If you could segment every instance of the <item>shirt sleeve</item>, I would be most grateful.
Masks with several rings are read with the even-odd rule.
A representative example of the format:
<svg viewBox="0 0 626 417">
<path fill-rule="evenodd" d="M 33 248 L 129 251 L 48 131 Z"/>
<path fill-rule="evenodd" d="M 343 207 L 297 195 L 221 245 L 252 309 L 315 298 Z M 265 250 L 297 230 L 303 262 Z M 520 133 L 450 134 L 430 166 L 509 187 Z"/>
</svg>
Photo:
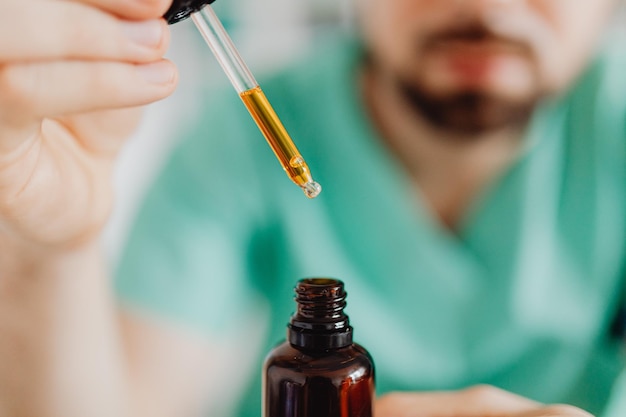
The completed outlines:
<svg viewBox="0 0 626 417">
<path fill-rule="evenodd" d="M 213 114 L 209 111 L 175 151 L 146 196 L 130 234 L 116 277 L 116 290 L 121 304 L 185 323 L 212 334 L 224 332 L 252 313 L 263 302 L 253 284 L 255 268 L 247 261 L 265 221 L 262 194 L 250 149 L 237 141 L 246 137 L 246 115 L 227 97 L 226 102 L 233 104 L 231 113 L 228 105 L 221 105 L 221 109 Z"/>
</svg>

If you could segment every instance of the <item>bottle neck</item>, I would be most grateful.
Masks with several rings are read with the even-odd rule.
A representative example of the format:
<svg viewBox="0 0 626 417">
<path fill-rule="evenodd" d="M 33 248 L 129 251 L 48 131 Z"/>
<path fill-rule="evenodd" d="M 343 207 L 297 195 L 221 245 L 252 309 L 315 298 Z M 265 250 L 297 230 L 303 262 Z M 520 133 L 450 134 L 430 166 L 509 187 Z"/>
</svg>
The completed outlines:
<svg viewBox="0 0 626 417">
<path fill-rule="evenodd" d="M 293 346 L 305 349 L 318 350 L 336 349 L 352 345 L 352 328 L 349 323 L 349 317 L 343 312 L 346 305 L 346 294 L 343 283 L 339 280 L 315 278 L 316 279 L 307 279 L 299 281 L 295 289 L 296 295 L 297 311 L 292 317 L 288 327 L 288 340 Z"/>
</svg>

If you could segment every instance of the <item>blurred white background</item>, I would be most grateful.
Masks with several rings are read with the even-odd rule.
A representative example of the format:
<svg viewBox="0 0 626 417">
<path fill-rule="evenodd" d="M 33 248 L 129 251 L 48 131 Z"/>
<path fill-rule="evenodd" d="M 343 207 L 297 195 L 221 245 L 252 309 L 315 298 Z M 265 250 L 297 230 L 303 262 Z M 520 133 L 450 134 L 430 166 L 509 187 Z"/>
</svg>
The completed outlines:
<svg viewBox="0 0 626 417">
<path fill-rule="evenodd" d="M 167 99 L 148 107 L 140 128 L 125 148 L 119 160 L 115 176 L 116 206 L 104 236 L 104 243 L 113 265 L 117 263 L 129 226 L 133 219 L 144 192 L 178 138 L 177 133 L 184 124 L 190 121 L 189 111 L 197 105 L 199 92 L 207 85 L 224 84 L 228 81 L 190 19 L 172 26 L 172 41 L 167 57 L 177 64 L 180 74 L 180 84 L 175 94 Z M 336 31 L 347 30 L 349 0 L 218 0 L 212 5 L 226 27 L 244 59 L 256 76 L 282 66 L 299 56 Z"/>
</svg>

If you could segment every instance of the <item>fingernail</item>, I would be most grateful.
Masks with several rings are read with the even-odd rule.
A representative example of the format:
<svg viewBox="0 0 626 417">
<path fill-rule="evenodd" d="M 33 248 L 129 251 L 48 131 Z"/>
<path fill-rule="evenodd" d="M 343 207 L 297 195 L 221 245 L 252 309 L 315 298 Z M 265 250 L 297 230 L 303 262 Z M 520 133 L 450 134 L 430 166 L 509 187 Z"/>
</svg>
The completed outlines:
<svg viewBox="0 0 626 417">
<path fill-rule="evenodd" d="M 142 46 L 151 47 L 156 47 L 161 44 L 163 37 L 163 23 L 159 20 L 148 20 L 150 21 L 136 22 L 126 22 L 122 23 L 123 30 L 127 38 L 133 42 Z"/>
<path fill-rule="evenodd" d="M 158 62 L 144 65 L 139 65 L 136 67 L 139 75 L 146 81 L 153 84 L 169 84 L 175 79 L 176 71 L 174 65 L 168 62 Z"/>
</svg>

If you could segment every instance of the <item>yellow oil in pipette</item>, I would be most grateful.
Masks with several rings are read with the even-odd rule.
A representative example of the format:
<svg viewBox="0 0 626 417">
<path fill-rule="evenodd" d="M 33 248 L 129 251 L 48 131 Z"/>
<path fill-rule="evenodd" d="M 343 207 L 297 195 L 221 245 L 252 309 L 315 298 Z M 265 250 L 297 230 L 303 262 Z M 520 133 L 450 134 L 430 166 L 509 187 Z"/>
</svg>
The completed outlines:
<svg viewBox="0 0 626 417">
<path fill-rule="evenodd" d="M 218 61 L 245 105 L 290 179 L 303 190 L 307 197 L 314 198 L 320 194 L 321 186 L 314 181 L 306 163 L 247 66 L 239 54 L 230 38 L 212 8 L 207 4 L 197 11 L 191 14 L 191 18 L 216 57 Z"/>
<path fill-rule="evenodd" d="M 321 186 L 313 180 L 308 167 L 305 161 L 301 155 L 260 87 L 257 86 L 240 94 L 242 100 L 248 110 L 289 177 L 295 183 L 303 189 L 308 198 L 315 198 L 321 191 Z"/>
</svg>

